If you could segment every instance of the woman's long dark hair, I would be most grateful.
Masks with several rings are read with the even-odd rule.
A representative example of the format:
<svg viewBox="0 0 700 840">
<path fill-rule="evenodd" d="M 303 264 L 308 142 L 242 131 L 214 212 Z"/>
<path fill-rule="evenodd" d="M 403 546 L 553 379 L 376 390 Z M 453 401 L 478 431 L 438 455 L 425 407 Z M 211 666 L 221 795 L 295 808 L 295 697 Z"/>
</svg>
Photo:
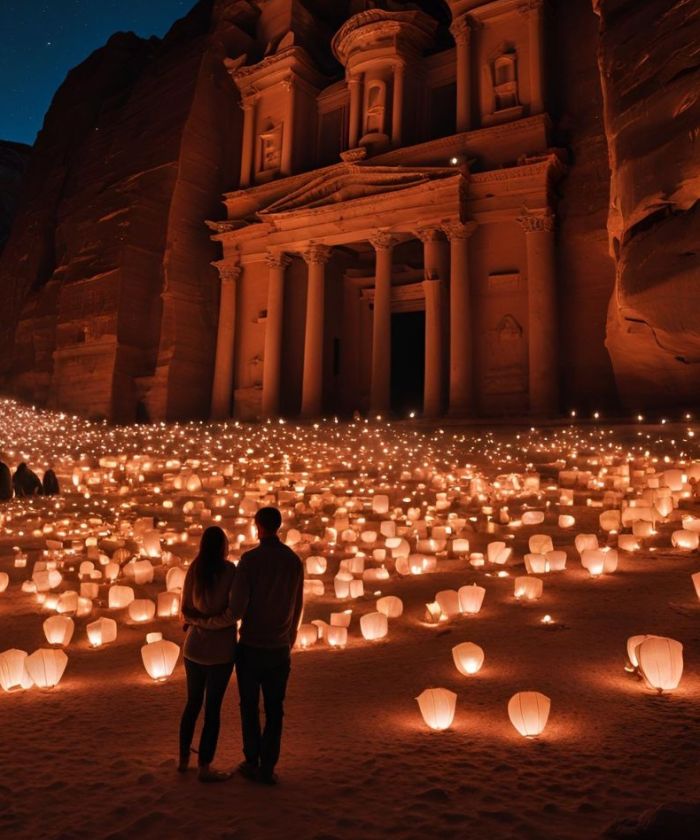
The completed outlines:
<svg viewBox="0 0 700 840">
<path fill-rule="evenodd" d="M 210 526 L 203 532 L 198 553 L 192 564 L 191 569 L 193 580 L 193 594 L 205 601 L 214 588 L 221 572 L 225 568 L 228 552 L 228 539 L 224 531 L 219 526 Z"/>
</svg>

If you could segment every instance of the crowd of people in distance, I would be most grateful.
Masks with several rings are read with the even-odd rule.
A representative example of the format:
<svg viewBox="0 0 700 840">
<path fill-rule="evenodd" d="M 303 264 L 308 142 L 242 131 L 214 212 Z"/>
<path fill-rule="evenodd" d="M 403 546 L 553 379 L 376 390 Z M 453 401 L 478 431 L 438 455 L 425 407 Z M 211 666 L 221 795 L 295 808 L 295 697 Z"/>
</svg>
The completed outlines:
<svg viewBox="0 0 700 840">
<path fill-rule="evenodd" d="M 46 469 L 42 479 L 22 461 L 13 474 L 6 463 L 0 460 L 0 501 L 8 501 L 15 497 L 20 498 L 39 495 L 53 496 L 59 494 L 60 490 L 57 477 L 53 469 Z"/>
</svg>

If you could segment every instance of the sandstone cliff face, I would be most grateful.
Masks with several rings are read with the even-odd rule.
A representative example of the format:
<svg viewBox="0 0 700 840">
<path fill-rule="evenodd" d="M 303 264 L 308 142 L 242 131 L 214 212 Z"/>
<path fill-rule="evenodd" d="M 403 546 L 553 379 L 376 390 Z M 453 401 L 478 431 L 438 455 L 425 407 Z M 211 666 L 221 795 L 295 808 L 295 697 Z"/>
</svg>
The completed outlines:
<svg viewBox="0 0 700 840">
<path fill-rule="evenodd" d="M 8 238 L 10 231 L 18 206 L 23 180 L 31 150 L 31 147 L 25 144 L 6 141 L 0 141 L 0 254 Z"/>
<path fill-rule="evenodd" d="M 0 264 L 0 283 L 8 294 L 9 309 L 4 318 L 3 348 L 15 347 L 6 382 L 25 397 L 76 411 L 132 421 L 136 416 L 167 417 L 206 416 L 208 407 L 217 303 L 217 277 L 209 262 L 217 256 L 201 219 L 218 214 L 218 196 L 235 178 L 239 112 L 221 59 L 236 54 L 248 45 L 251 6 L 241 0 L 203 0 L 160 41 L 120 33 L 70 73 L 54 99 L 32 156 L 23 206 Z"/>
<path fill-rule="evenodd" d="M 697 405 L 700 391 L 700 93 L 700 4 L 686 0 L 648 0 L 642 4 L 631 0 L 593 0 L 600 19 L 599 61 L 605 105 L 605 121 L 612 174 L 608 227 L 611 249 L 617 260 L 616 283 L 608 314 L 607 340 L 622 401 L 629 407 Z"/>
</svg>

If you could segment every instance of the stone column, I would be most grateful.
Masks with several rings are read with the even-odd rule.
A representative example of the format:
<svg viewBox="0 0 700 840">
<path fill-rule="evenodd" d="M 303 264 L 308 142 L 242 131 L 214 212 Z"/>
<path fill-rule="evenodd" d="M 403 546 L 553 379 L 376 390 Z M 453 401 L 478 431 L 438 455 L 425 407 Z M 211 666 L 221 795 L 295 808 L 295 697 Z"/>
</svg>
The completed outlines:
<svg viewBox="0 0 700 840">
<path fill-rule="evenodd" d="M 458 132 L 464 132 L 471 129 L 471 88 L 470 41 L 471 29 L 465 16 L 455 19 L 450 28 L 456 44 L 456 85 L 457 89 L 456 128 Z"/>
<path fill-rule="evenodd" d="M 531 213 L 525 208 L 518 220 L 525 232 L 527 255 L 528 327 L 528 360 L 530 413 L 537 416 L 552 416 L 558 413 L 557 319 L 554 236 L 554 217 L 550 210 L 539 213 Z"/>
<path fill-rule="evenodd" d="M 415 233 L 422 242 L 424 250 L 424 276 L 423 287 L 425 298 L 425 352 L 424 401 L 423 412 L 426 417 L 437 417 L 442 411 L 442 347 L 443 341 L 442 318 L 442 285 L 440 274 L 440 251 L 444 243 L 439 228 L 422 228 Z"/>
<path fill-rule="evenodd" d="M 211 406 L 211 418 L 217 420 L 229 417 L 231 413 L 232 403 L 234 371 L 234 346 L 235 336 L 237 283 L 242 271 L 240 265 L 215 264 L 219 272 L 220 280 L 220 299 L 215 362 Z"/>
<path fill-rule="evenodd" d="M 248 95 L 243 98 L 242 105 L 244 116 L 242 144 L 241 159 L 240 186 L 244 188 L 249 186 L 252 182 L 252 169 L 254 161 L 254 144 L 255 110 L 256 100 L 255 95 Z"/>
<path fill-rule="evenodd" d="M 281 370 L 281 357 L 283 325 L 284 283 L 286 268 L 291 264 L 291 258 L 283 253 L 268 252 L 266 260 L 269 269 L 268 280 L 267 318 L 265 336 L 263 366 L 262 412 L 264 417 L 273 417 L 279 414 Z"/>
<path fill-rule="evenodd" d="M 528 17 L 529 65 L 530 91 L 530 114 L 536 114 L 544 112 L 543 91 L 544 37 L 543 28 L 543 0 L 524 0 L 518 10 Z"/>
<path fill-rule="evenodd" d="M 350 97 L 349 122 L 349 131 L 348 148 L 352 149 L 357 147 L 359 137 L 361 109 L 361 78 L 357 75 L 353 75 L 348 78 L 348 82 Z"/>
<path fill-rule="evenodd" d="M 330 256 L 331 248 L 325 245 L 311 244 L 302 255 L 308 267 L 307 295 L 301 413 L 303 417 L 314 417 L 320 415 L 322 410 L 324 328 L 325 286 L 325 266 Z"/>
<path fill-rule="evenodd" d="M 476 228 L 476 223 L 453 222 L 442 226 L 450 242 L 450 311 L 449 315 L 450 333 L 449 414 L 456 416 L 464 416 L 473 412 L 473 320 L 469 271 L 468 240 Z"/>
<path fill-rule="evenodd" d="M 287 94 L 287 100 L 283 125 L 282 147 L 281 152 L 280 172 L 282 176 L 288 176 L 292 174 L 293 170 L 293 151 L 295 104 L 295 83 L 293 78 L 283 81 L 283 86 Z"/>
<path fill-rule="evenodd" d="M 375 286 L 372 331 L 372 357 L 370 399 L 370 410 L 374 412 L 384 412 L 390 408 L 391 340 L 391 298 L 392 252 L 397 240 L 386 231 L 378 231 L 370 240 L 376 252 L 375 277 Z"/>
<path fill-rule="evenodd" d="M 403 62 L 397 62 L 394 66 L 393 99 L 392 102 L 392 144 L 397 147 L 401 145 L 403 118 L 404 86 L 405 66 Z"/>
</svg>

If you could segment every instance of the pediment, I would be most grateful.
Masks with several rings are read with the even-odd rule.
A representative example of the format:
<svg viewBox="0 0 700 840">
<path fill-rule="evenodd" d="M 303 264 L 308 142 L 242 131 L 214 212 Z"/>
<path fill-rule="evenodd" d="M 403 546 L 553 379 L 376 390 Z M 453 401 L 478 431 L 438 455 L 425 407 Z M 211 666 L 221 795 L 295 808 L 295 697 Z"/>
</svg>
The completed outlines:
<svg viewBox="0 0 700 840">
<path fill-rule="evenodd" d="M 355 164 L 341 164 L 332 171 L 326 171 L 308 181 L 294 191 L 277 200 L 257 214 L 262 218 L 269 215 L 305 210 L 312 210 L 327 206 L 333 206 L 349 201 L 393 193 L 438 179 L 454 176 L 458 172 L 452 167 L 431 167 L 417 168 L 413 167 L 363 166 Z"/>
</svg>

